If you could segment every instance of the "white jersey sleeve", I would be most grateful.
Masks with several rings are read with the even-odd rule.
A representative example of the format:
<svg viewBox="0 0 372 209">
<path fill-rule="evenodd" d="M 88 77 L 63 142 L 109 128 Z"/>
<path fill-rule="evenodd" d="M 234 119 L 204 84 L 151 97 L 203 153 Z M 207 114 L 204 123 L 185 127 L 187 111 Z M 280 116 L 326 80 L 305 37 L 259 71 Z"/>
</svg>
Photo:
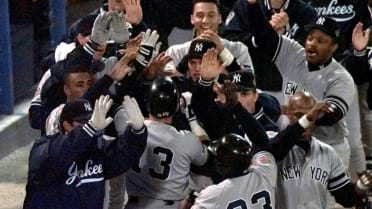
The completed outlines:
<svg viewBox="0 0 372 209">
<path fill-rule="evenodd" d="M 188 54 L 188 51 L 191 44 L 191 41 L 189 41 L 184 43 L 171 46 L 165 51 L 165 54 L 173 58 L 172 59 L 169 63 L 166 64 L 165 69 L 166 71 L 170 71 L 176 69 L 177 66 L 181 61 L 184 56 Z"/>
<path fill-rule="evenodd" d="M 52 111 L 47 118 L 45 123 L 45 127 L 46 135 L 53 135 L 60 132 L 60 127 L 59 122 L 62 111 L 65 104 L 62 104 L 60 105 L 54 109 Z"/>
<path fill-rule="evenodd" d="M 238 63 L 242 67 L 246 70 L 248 70 L 254 73 L 254 68 L 248 48 L 246 45 L 239 41 L 229 41 L 225 39 L 221 39 L 224 46 L 233 54 L 236 59 Z"/>
</svg>

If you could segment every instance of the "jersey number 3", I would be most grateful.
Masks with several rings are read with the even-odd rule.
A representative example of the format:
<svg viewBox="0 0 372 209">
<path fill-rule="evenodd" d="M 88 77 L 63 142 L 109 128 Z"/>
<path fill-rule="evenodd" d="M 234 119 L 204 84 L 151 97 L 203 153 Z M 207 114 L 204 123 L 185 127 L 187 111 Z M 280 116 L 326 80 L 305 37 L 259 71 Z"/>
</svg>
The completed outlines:
<svg viewBox="0 0 372 209">
<path fill-rule="evenodd" d="M 251 201 L 252 204 L 257 204 L 259 200 L 263 198 L 264 202 L 264 204 L 262 204 L 262 209 L 272 209 L 270 195 L 266 190 L 264 190 L 257 193 L 253 194 Z M 239 208 L 244 209 L 248 209 L 246 202 L 242 199 L 238 199 L 228 204 L 227 209 L 234 209 Z"/>
<path fill-rule="evenodd" d="M 152 153 L 155 155 L 158 155 L 160 158 L 160 155 L 165 156 L 165 157 L 160 160 L 160 165 L 157 166 L 157 168 L 149 168 L 149 172 L 150 176 L 157 179 L 164 180 L 167 178 L 168 178 L 170 171 L 170 165 L 172 161 L 173 157 L 173 154 L 171 150 L 170 149 L 158 146 L 154 148 Z M 137 164 L 133 169 L 134 171 L 139 172 L 141 171 Z M 160 172 L 157 171 L 162 171 Z"/>
</svg>

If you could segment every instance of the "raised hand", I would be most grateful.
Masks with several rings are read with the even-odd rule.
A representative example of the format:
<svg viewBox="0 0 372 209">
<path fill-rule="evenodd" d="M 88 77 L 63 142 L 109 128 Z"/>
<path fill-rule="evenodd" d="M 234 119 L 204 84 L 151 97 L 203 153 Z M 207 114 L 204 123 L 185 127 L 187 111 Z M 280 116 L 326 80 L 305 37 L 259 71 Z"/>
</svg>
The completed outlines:
<svg viewBox="0 0 372 209">
<path fill-rule="evenodd" d="M 364 50 L 367 46 L 369 40 L 370 28 L 367 28 L 367 29 L 363 31 L 363 23 L 359 22 L 355 25 L 352 35 L 352 40 L 353 46 L 355 50 L 360 51 Z"/>
<path fill-rule="evenodd" d="M 372 170 L 365 170 L 360 173 L 358 173 L 359 178 L 356 185 L 359 190 L 366 191 L 372 187 Z"/>
<path fill-rule="evenodd" d="M 134 52 L 129 52 L 131 53 L 126 53 L 114 66 L 111 72 L 108 74 L 113 80 L 118 81 L 122 80 L 126 75 L 132 71 L 131 67 L 128 66 L 128 63 L 136 58 L 136 53 Z"/>
<path fill-rule="evenodd" d="M 289 22 L 289 18 L 286 12 L 282 9 L 281 9 L 279 13 L 276 13 L 271 16 L 271 20 L 269 22 L 272 26 L 275 31 L 280 34 L 282 34 L 286 32 L 286 26 Z"/>
<path fill-rule="evenodd" d="M 111 26 L 110 30 L 112 30 L 112 32 L 111 39 L 115 41 L 115 43 L 124 43 L 128 41 L 130 36 L 125 18 L 123 14 L 121 13 L 115 12 L 111 12 L 112 18 Z"/>
<path fill-rule="evenodd" d="M 319 102 L 321 103 L 316 103 L 309 112 L 306 113 L 306 116 L 309 121 L 313 121 L 312 122 L 321 117 L 326 113 L 329 113 L 334 111 L 334 106 L 328 102 Z"/>
<path fill-rule="evenodd" d="M 200 33 L 199 37 L 211 40 L 212 41 L 216 44 L 216 48 L 220 54 L 224 48 L 224 46 L 219 35 L 215 32 L 211 30 L 207 30 L 205 31 L 201 34 Z"/>
<path fill-rule="evenodd" d="M 106 118 L 106 115 L 111 106 L 112 106 L 113 102 L 108 95 L 105 96 L 101 95 L 95 102 L 93 113 L 89 122 L 96 130 L 102 130 L 110 124 L 113 120 L 111 117 Z"/>
<path fill-rule="evenodd" d="M 146 67 L 151 60 L 153 52 L 156 46 L 158 39 L 159 39 L 159 35 L 156 30 L 151 31 L 150 29 L 146 29 L 148 30 L 146 32 L 142 34 L 142 38 L 140 43 L 139 52 L 136 58 L 136 60 L 142 67 Z"/>
<path fill-rule="evenodd" d="M 111 32 L 110 27 L 113 17 L 112 18 L 112 13 L 108 12 L 104 12 L 102 13 L 101 13 L 97 16 L 93 25 L 91 36 L 91 38 L 90 39 L 99 45 L 105 44 L 110 37 L 111 36 Z"/>
<path fill-rule="evenodd" d="M 190 92 L 183 92 L 180 99 L 180 104 L 181 112 L 185 115 L 189 122 L 190 121 L 196 120 L 196 116 L 191 106 L 191 101 L 192 93 Z"/>
<path fill-rule="evenodd" d="M 139 24 L 142 20 L 143 16 L 142 6 L 141 8 L 140 0 L 123 0 L 125 11 L 125 17 L 128 22 L 135 25 Z"/>
<path fill-rule="evenodd" d="M 218 52 L 216 49 L 212 48 L 210 49 L 208 49 L 206 53 L 205 52 L 202 59 L 201 68 L 201 79 L 205 81 L 211 81 L 213 80 L 225 69 L 226 65 L 224 64 L 220 64 L 220 62 L 218 59 Z"/>
<path fill-rule="evenodd" d="M 165 65 L 171 61 L 173 59 L 170 56 L 165 54 L 165 52 L 162 52 L 152 60 L 144 71 L 143 74 L 144 77 L 149 80 L 153 80 L 156 76 L 163 76 L 167 75 L 167 71 L 165 71 Z"/>
<path fill-rule="evenodd" d="M 123 105 L 123 109 L 126 115 L 128 120 L 126 121 L 133 129 L 138 130 L 142 129 L 142 128 L 144 125 L 144 118 L 135 98 L 131 98 L 128 96 L 124 96 L 124 99 L 122 105 Z"/>
</svg>

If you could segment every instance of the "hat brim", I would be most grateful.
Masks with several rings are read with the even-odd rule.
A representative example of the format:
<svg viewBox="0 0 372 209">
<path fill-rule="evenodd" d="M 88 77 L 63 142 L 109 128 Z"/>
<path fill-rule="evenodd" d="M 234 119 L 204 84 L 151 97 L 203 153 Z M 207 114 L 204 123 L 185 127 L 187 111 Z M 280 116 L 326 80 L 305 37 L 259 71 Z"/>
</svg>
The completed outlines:
<svg viewBox="0 0 372 209">
<path fill-rule="evenodd" d="M 313 24 L 309 24 L 304 26 L 304 30 L 308 33 L 310 32 L 310 30 L 314 29 L 318 29 L 322 31 L 334 39 L 336 39 L 338 38 L 334 35 L 336 34 L 331 33 L 325 28 L 316 24 L 312 23 Z"/>
<path fill-rule="evenodd" d="M 87 114 L 75 116 L 71 119 L 74 121 L 87 121 L 91 118 L 92 114 L 93 113 L 85 113 Z"/>
<path fill-rule="evenodd" d="M 240 85 L 236 85 L 236 90 L 239 91 L 253 91 L 257 89 L 253 87 L 249 87 Z"/>
</svg>

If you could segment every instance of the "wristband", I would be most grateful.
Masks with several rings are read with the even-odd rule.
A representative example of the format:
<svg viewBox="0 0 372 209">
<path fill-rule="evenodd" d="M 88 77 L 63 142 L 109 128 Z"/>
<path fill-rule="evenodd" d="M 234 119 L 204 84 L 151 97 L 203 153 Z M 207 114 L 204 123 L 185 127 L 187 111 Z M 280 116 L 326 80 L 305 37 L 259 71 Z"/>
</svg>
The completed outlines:
<svg viewBox="0 0 372 209">
<path fill-rule="evenodd" d="M 233 62 L 234 58 L 234 57 L 229 50 L 225 47 L 221 53 L 219 55 L 220 59 L 221 57 L 222 62 L 226 64 L 226 66 L 228 66 Z"/>
<path fill-rule="evenodd" d="M 92 55 L 96 52 L 99 46 L 99 44 L 90 39 L 83 47 L 83 49 L 87 52 Z"/>
<path fill-rule="evenodd" d="M 200 78 L 198 82 L 199 82 L 200 85 L 205 86 L 207 87 L 212 85 L 214 81 L 215 80 L 207 81 L 206 81 L 201 78 Z"/>
<path fill-rule="evenodd" d="M 362 57 L 366 54 L 367 50 L 366 48 L 359 51 L 354 48 L 353 51 L 353 55 L 354 55 L 358 57 Z"/>
<path fill-rule="evenodd" d="M 308 128 L 311 124 L 311 123 L 308 119 L 306 115 L 302 116 L 298 121 L 298 122 L 304 129 Z"/>
</svg>

